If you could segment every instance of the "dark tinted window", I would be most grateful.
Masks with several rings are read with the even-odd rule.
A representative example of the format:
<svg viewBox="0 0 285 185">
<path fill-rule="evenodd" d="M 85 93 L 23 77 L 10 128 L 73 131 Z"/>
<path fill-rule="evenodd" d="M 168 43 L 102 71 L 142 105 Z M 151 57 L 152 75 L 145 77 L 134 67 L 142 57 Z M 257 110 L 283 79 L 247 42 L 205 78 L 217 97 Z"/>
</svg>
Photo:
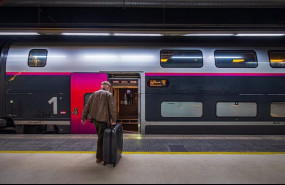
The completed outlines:
<svg viewBox="0 0 285 185">
<path fill-rule="evenodd" d="M 89 99 L 93 93 L 86 93 L 84 96 L 84 105 L 85 107 Z"/>
<path fill-rule="evenodd" d="M 257 103 L 253 102 L 218 102 L 217 105 L 217 116 L 220 117 L 257 117 Z"/>
<path fill-rule="evenodd" d="M 203 65 L 203 58 L 202 53 L 201 51 L 193 50 L 162 50 L 161 53 L 161 60 L 160 62 L 162 67 L 167 68 L 201 68 Z"/>
<path fill-rule="evenodd" d="M 216 66 L 219 68 L 256 68 L 258 65 L 256 54 L 254 51 L 215 51 L 215 56 Z"/>
<path fill-rule="evenodd" d="M 285 102 L 273 102 L 271 105 L 271 117 L 275 117 L 276 118 L 280 117 L 285 118 Z"/>
<path fill-rule="evenodd" d="M 269 53 L 270 63 L 273 68 L 285 68 L 285 51 L 269 51 Z"/>
<path fill-rule="evenodd" d="M 47 58 L 48 51 L 43 49 L 35 49 L 30 51 L 29 56 L 28 65 L 31 67 L 42 67 L 46 66 Z"/>
</svg>

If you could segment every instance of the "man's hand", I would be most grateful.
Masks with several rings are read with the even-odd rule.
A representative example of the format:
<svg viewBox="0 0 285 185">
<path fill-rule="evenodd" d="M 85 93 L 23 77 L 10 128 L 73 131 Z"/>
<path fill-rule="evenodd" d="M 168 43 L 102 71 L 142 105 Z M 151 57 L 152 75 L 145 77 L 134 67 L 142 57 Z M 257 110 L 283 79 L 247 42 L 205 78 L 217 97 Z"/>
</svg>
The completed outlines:
<svg viewBox="0 0 285 185">
<path fill-rule="evenodd" d="M 113 126 L 116 125 L 116 122 L 111 122 L 112 127 Z"/>
<path fill-rule="evenodd" d="M 84 126 L 86 124 L 86 120 L 84 121 L 85 120 L 81 120 L 81 122 Z"/>
</svg>

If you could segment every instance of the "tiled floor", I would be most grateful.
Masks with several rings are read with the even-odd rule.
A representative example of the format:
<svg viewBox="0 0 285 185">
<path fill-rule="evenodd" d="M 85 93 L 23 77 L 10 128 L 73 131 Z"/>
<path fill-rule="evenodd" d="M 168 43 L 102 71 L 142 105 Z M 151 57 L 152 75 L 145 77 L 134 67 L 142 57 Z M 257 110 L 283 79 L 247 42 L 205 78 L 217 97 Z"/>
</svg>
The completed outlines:
<svg viewBox="0 0 285 185">
<path fill-rule="evenodd" d="M 182 183 L 205 184 L 251 183 L 250 184 L 285 184 L 285 136 L 189 136 L 141 135 L 124 135 L 124 151 L 123 156 L 118 165 L 114 169 L 111 165 L 105 166 L 96 163 L 95 154 L 97 143 L 97 135 L 0 135 L 0 184 L 6 184 L 7 183 L 12 184 L 25 183 L 29 184 L 50 183 L 54 184 L 77 183 L 99 184 L 103 183 L 120 184 L 165 183 L 178 184 Z"/>
<path fill-rule="evenodd" d="M 129 152 L 285 152 L 285 136 L 164 136 L 166 135 L 161 136 L 155 135 L 151 136 L 147 135 L 124 135 L 124 151 Z M 0 151 L 95 151 L 97 146 L 97 135 L 0 135 Z"/>
<path fill-rule="evenodd" d="M 190 154 L 180 155 L 162 154 L 164 155 L 149 154 L 145 155 L 137 154 L 124 154 L 117 167 L 113 168 L 111 165 L 105 166 L 101 164 L 96 164 L 95 158 L 95 154 L 82 153 L 54 153 L 38 153 L 0 153 L 0 184 L 19 184 L 27 183 L 36 184 L 44 183 L 61 184 L 66 183 L 71 184 L 75 183 L 82 184 L 99 184 L 103 183 L 118 184 L 165 183 L 178 184 L 183 183 L 190 184 L 226 184 L 230 183 L 271 184 L 285 184 L 285 178 L 284 173 L 285 169 L 285 155 L 228 155 L 210 155 L 206 154 L 200 155 L 194 155 Z"/>
</svg>

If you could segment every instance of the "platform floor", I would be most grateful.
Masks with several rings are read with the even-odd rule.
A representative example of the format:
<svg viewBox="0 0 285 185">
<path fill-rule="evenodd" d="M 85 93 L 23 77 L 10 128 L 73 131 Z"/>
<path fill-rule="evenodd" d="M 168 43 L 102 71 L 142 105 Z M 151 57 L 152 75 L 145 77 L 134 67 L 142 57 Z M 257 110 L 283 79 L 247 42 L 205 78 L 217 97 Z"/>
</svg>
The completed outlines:
<svg viewBox="0 0 285 185">
<path fill-rule="evenodd" d="M 118 165 L 114 168 L 110 165 L 97 164 L 94 149 L 96 140 L 96 136 L 90 135 L 0 135 L 0 184 L 40 184 L 44 183 L 55 184 L 76 184 L 133 184 L 152 184 L 156 183 L 167 184 L 248 184 L 285 184 L 285 177 L 284 173 L 285 169 L 285 136 L 157 136 L 125 135 L 125 143 L 133 146 L 125 146 L 128 150 L 123 153 L 123 156 Z M 196 147 L 194 151 L 190 151 L 190 146 L 197 146 L 201 147 Z M 91 141 L 91 145 L 87 151 L 85 145 L 90 145 Z M 217 146 L 219 150 L 212 150 Z M 145 151 L 140 151 L 143 147 Z M 152 144 L 156 144 L 153 146 L 148 146 Z M 152 150 L 157 147 L 156 151 Z"/>
<path fill-rule="evenodd" d="M 284 184 L 285 180 L 284 172 L 285 168 L 285 155 L 203 155 L 156 155 L 124 154 L 122 159 L 117 167 L 107 166 L 100 164 L 96 164 L 94 154 L 58 154 L 24 153 L 20 154 L 2 153 L 0 156 L 0 184 L 40 184 L 44 183 L 51 184 L 110 184 L 139 184 L 143 183 L 150 184 L 155 184 L 159 183 L 166 184 L 225 184 Z"/>
<path fill-rule="evenodd" d="M 124 137 L 124 151 L 127 152 L 285 152 L 285 136 L 220 136 L 222 135 L 214 136 L 203 135 L 199 136 L 186 136 L 164 135 L 136 135 L 126 134 Z M 0 135 L 0 151 L 82 151 L 91 152 L 96 151 L 97 145 L 97 135 Z"/>
</svg>

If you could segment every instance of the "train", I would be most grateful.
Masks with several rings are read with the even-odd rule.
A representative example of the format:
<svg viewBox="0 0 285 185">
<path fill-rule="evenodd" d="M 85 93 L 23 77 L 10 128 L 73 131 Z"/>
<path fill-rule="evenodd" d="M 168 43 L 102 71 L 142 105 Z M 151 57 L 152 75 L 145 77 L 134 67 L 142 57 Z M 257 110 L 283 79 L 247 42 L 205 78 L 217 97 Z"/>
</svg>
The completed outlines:
<svg viewBox="0 0 285 185">
<path fill-rule="evenodd" d="M 142 39 L 134 41 L 121 39 L 120 41 L 104 40 L 97 41 L 79 40 L 73 41 L 24 39 L 11 42 L 1 42 L 1 51 L 0 68 L 1 72 L 0 127 L 15 127 L 18 133 L 96 134 L 96 130 L 93 124 L 81 125 L 80 118 L 85 104 L 92 93 L 100 89 L 101 81 L 109 81 L 112 85 L 112 91 L 117 107 L 117 122 L 123 125 L 125 132 L 144 134 L 285 134 L 285 45 L 265 42 L 258 42 L 243 40 L 238 42 L 234 40 L 219 42 L 208 39 L 191 41 L 180 39 L 174 42 L 170 40 L 155 41 Z"/>
</svg>

